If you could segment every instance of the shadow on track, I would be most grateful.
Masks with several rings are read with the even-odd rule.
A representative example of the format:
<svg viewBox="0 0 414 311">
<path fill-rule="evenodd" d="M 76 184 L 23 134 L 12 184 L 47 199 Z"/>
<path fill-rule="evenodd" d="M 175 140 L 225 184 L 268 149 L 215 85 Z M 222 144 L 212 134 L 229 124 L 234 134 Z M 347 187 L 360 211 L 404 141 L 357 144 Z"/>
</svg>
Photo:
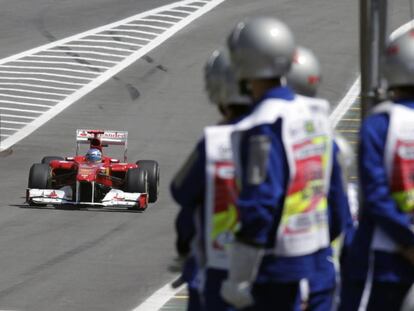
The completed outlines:
<svg viewBox="0 0 414 311">
<path fill-rule="evenodd" d="M 35 209 L 44 210 L 65 211 L 69 211 L 90 212 L 98 212 L 119 213 L 142 213 L 146 211 L 144 210 L 122 209 L 108 208 L 93 208 L 77 207 L 69 205 L 66 206 L 64 205 L 56 207 L 50 206 L 33 206 L 25 204 L 11 204 L 8 206 L 13 207 L 18 207 L 24 209 Z"/>
</svg>

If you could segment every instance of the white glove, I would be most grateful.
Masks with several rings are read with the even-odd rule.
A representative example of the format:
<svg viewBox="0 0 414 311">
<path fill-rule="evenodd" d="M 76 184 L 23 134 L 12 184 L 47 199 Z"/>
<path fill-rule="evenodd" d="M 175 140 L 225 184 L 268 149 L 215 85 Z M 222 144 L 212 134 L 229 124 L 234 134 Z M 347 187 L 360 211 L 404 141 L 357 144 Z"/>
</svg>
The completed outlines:
<svg viewBox="0 0 414 311">
<path fill-rule="evenodd" d="M 224 300 L 238 309 L 241 309 L 249 306 L 253 304 L 254 302 L 252 295 L 250 291 L 251 287 L 249 282 L 238 283 L 228 280 L 223 282 L 220 293 Z"/>
<path fill-rule="evenodd" d="M 236 241 L 230 247 L 229 277 L 223 284 L 221 290 L 221 294 L 224 300 L 238 308 L 243 308 L 253 304 L 253 298 L 250 292 L 251 287 L 251 283 L 255 278 L 264 252 L 263 249 L 258 248 Z"/>
<path fill-rule="evenodd" d="M 414 284 L 408 292 L 401 308 L 401 311 L 409 311 L 414 310 Z"/>
</svg>

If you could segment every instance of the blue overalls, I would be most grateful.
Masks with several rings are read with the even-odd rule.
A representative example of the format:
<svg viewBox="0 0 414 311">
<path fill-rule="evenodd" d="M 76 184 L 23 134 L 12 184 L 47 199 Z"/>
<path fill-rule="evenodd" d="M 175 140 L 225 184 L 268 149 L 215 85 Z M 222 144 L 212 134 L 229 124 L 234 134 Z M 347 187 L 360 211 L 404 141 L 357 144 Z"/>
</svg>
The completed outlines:
<svg viewBox="0 0 414 311">
<path fill-rule="evenodd" d="M 359 163 L 360 184 L 362 196 L 362 206 L 360 213 L 359 225 L 349 251 L 344 269 L 344 277 L 341 296 L 341 305 L 339 310 L 344 311 L 358 310 L 359 306 L 363 304 L 366 310 L 385 311 L 399 310 L 400 305 L 407 291 L 414 280 L 414 266 L 397 252 L 392 252 L 373 249 L 373 245 L 376 229 L 381 229 L 393 241 L 403 247 L 414 247 L 414 233 L 411 227 L 411 216 L 401 211 L 392 197 L 390 187 L 390 180 L 385 164 L 385 155 L 387 140 L 390 124 L 390 115 L 386 113 L 374 113 L 364 120 L 360 130 Z M 414 109 L 414 101 L 400 101 L 392 105 L 401 105 L 410 109 Z"/>
<path fill-rule="evenodd" d="M 273 123 L 258 124 L 242 133 L 238 152 L 240 159 L 241 183 L 241 192 L 237 203 L 241 216 L 241 227 L 237 234 L 237 239 L 244 243 L 272 250 L 275 246 L 275 237 L 281 220 L 289 179 L 289 165 L 282 138 L 282 118 Z M 283 257 L 269 254 L 264 257 L 259 269 L 252 291 L 255 301 L 255 305 L 246 309 L 263 311 L 272 310 L 295 310 L 299 288 L 299 281 L 304 278 L 311 279 L 313 288 L 325 289 L 326 284 L 329 289 L 334 281 L 334 274 L 333 265 L 329 262 L 332 252 L 330 247 L 326 247 L 308 255 Z M 332 242 L 344 229 L 349 213 L 349 208 L 346 194 L 343 185 L 340 167 L 335 156 L 339 150 L 334 146 L 331 174 L 327 196 L 328 206 L 329 234 Z M 248 168 L 250 149 L 249 139 L 255 136 L 267 136 L 271 143 L 266 170 L 266 179 L 259 184 L 252 185 L 248 180 Z M 269 99 L 285 100 L 285 105 L 294 105 L 296 96 L 288 87 L 280 87 L 269 90 L 255 108 L 259 110 L 260 104 Z"/>
</svg>

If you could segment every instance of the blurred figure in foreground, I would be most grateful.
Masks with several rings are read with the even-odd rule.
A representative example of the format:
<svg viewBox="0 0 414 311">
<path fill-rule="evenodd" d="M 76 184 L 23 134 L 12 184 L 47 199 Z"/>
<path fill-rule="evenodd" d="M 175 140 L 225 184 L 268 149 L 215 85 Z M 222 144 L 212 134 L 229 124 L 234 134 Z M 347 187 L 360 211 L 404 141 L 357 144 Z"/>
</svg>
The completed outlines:
<svg viewBox="0 0 414 311">
<path fill-rule="evenodd" d="M 337 283 L 336 278 L 337 274 L 334 259 L 333 251 L 331 247 L 327 247 L 325 260 L 318 265 L 314 274 L 311 278 L 302 280 L 301 285 L 301 292 L 302 308 L 298 305 L 297 310 L 322 311 L 330 310 L 333 308 L 335 288 Z M 287 76 L 287 84 L 297 93 L 304 96 L 315 97 L 321 82 L 321 74 L 320 63 L 312 51 L 306 48 L 299 46 L 296 51 L 291 68 Z M 344 189 L 348 189 L 348 181 L 346 172 L 349 170 L 352 163 L 353 154 L 352 149 L 344 138 L 336 134 L 335 139 L 336 144 L 335 148 L 338 148 L 338 162 L 341 166 L 343 174 Z M 347 223 L 348 230 L 353 230 L 352 218 L 349 212 Z M 334 213 L 337 211 L 332 211 L 329 213 Z"/>
<path fill-rule="evenodd" d="M 411 30 L 400 35 L 388 43 L 384 59 L 384 74 L 387 81 L 390 100 L 374 107 L 372 114 L 363 120 L 360 132 L 359 161 L 359 169 L 362 198 L 359 225 L 352 244 L 345 269 L 346 278 L 343 284 L 340 311 L 375 310 L 399 311 L 403 300 L 414 280 L 414 236 L 413 223 L 414 201 L 414 52 L 414 32 Z"/>
<path fill-rule="evenodd" d="M 236 188 L 234 176 L 234 168 L 230 143 L 230 134 L 232 130 L 232 124 L 248 112 L 250 99 L 239 94 L 238 86 L 230 66 L 230 61 L 225 50 L 217 50 L 211 56 L 205 67 L 205 75 L 206 89 L 211 102 L 217 106 L 223 118 L 219 125 L 205 127 L 203 139 L 199 142 L 183 168 L 178 172 L 171 185 L 171 192 L 175 200 L 181 207 L 176 224 L 178 237 L 177 241 L 178 249 L 186 249 L 185 256 L 189 251 L 191 241 L 193 245 L 193 256 L 195 256 L 198 269 L 198 277 L 200 281 L 198 288 L 201 299 L 202 310 L 227 311 L 234 310 L 232 306 L 223 301 L 219 293 L 222 281 L 227 277 L 228 261 L 226 249 L 233 239 L 233 233 L 238 222 L 238 213 L 235 206 L 236 195 Z"/>
<path fill-rule="evenodd" d="M 244 91 L 253 97 L 252 112 L 236 125 L 231 139 L 236 166 L 236 175 L 241 188 L 237 205 L 240 215 L 240 228 L 236 234 L 236 240 L 231 246 L 229 278 L 222 286 L 222 296 L 239 309 L 267 311 L 282 310 L 295 310 L 300 280 L 312 277 L 319 265 L 326 260 L 326 253 L 332 239 L 336 238 L 344 228 L 342 213 L 348 208 L 346 195 L 343 190 L 341 171 L 336 159 L 337 150 L 333 147 L 333 134 L 328 120 L 329 104 L 324 100 L 295 95 L 292 90 L 284 85 L 284 78 L 290 69 L 296 47 L 292 33 L 284 23 L 272 18 L 255 18 L 238 24 L 229 36 L 228 43 L 233 66 Z M 327 211 L 331 208 L 341 214 L 335 217 Z"/>
<path fill-rule="evenodd" d="M 404 299 L 403 305 L 401 309 L 401 311 L 410 311 L 414 310 L 414 285 L 413 285 L 410 290 L 406 296 L 405 301 Z"/>
</svg>

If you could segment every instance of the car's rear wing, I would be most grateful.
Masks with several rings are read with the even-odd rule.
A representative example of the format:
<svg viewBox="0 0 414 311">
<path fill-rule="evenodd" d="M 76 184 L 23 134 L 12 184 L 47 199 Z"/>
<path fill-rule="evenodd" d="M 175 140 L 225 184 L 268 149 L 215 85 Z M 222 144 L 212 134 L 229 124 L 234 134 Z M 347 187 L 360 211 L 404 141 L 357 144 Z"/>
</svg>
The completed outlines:
<svg viewBox="0 0 414 311">
<path fill-rule="evenodd" d="M 128 132 L 126 131 L 104 130 L 80 129 L 76 129 L 76 142 L 77 146 L 76 153 L 78 156 L 79 146 L 82 144 L 88 144 L 92 145 L 91 142 L 93 139 L 97 139 L 100 141 L 100 145 L 103 147 L 107 145 L 120 145 L 124 146 L 124 161 L 127 162 L 127 154 Z"/>
</svg>

